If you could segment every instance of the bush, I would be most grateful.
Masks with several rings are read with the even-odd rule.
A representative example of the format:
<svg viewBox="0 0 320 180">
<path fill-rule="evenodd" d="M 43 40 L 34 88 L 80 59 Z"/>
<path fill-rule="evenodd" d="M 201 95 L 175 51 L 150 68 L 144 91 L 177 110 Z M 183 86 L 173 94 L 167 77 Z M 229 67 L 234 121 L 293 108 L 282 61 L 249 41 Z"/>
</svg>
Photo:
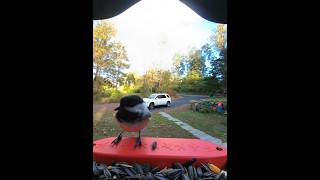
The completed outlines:
<svg viewBox="0 0 320 180">
<path fill-rule="evenodd" d="M 112 88 L 104 87 L 99 89 L 95 88 L 93 90 L 93 99 L 94 103 L 104 103 L 119 102 L 121 98 L 122 97 L 126 94 L 124 93 L 119 90 L 115 88 Z"/>
<path fill-rule="evenodd" d="M 141 93 L 141 91 L 142 93 L 141 88 L 137 88 L 133 90 L 135 91 L 132 93 Z"/>
<path fill-rule="evenodd" d="M 147 92 L 143 92 L 141 93 L 140 93 L 142 97 L 147 97 L 151 95 L 151 93 Z"/>
<path fill-rule="evenodd" d="M 202 102 L 198 103 L 198 107 L 196 108 L 200 111 L 198 112 L 206 113 L 213 112 L 213 103 L 209 101 L 205 100 L 206 101 L 200 101 Z"/>
<path fill-rule="evenodd" d="M 102 95 L 103 93 L 103 97 L 110 97 L 112 93 L 112 89 L 110 89 L 106 87 L 103 89 Z"/>
<path fill-rule="evenodd" d="M 110 102 L 119 102 L 122 96 L 123 98 L 124 94 L 120 91 L 117 89 L 112 89 L 111 95 L 110 98 Z"/>
<path fill-rule="evenodd" d="M 213 107 L 217 106 L 218 101 L 223 103 L 224 110 L 227 110 L 227 100 L 224 98 L 216 98 L 214 99 L 209 99 L 203 100 L 196 102 L 191 102 L 191 104 L 193 103 L 192 109 L 198 111 L 202 113 L 206 113 L 215 112 L 215 110 L 213 110 Z"/>
</svg>

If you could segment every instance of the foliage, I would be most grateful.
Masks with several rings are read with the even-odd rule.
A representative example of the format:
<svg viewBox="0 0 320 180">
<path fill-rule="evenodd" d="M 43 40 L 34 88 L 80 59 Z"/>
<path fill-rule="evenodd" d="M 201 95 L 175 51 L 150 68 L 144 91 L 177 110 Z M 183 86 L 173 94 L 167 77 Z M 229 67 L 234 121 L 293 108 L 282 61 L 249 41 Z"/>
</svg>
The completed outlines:
<svg viewBox="0 0 320 180">
<path fill-rule="evenodd" d="M 96 77 L 103 76 L 109 80 L 112 84 L 112 86 L 117 87 L 122 83 L 125 74 L 123 72 L 124 69 L 129 68 L 126 48 L 119 42 L 114 41 L 113 38 L 116 34 L 116 30 L 114 26 L 110 22 L 106 21 L 102 21 L 96 25 L 93 29 L 93 64 L 95 68 L 95 75 L 94 81 L 96 81 Z"/>
<path fill-rule="evenodd" d="M 166 70 L 154 68 L 148 69 L 142 76 L 131 72 L 125 73 L 125 69 L 129 68 L 126 47 L 113 39 L 117 32 L 113 24 L 107 21 L 101 21 L 94 26 L 93 33 L 93 60 L 94 70 L 93 93 L 94 101 L 99 102 L 117 102 L 121 96 L 132 94 L 138 94 L 142 96 L 147 96 L 151 94 L 160 92 L 167 93 L 174 97 L 178 93 L 206 94 L 211 95 L 222 94 L 227 88 L 227 39 L 226 34 L 227 30 L 225 25 L 218 25 L 215 33 L 212 35 L 210 40 L 199 49 L 193 48 L 185 54 L 177 52 L 172 58 L 172 70 Z"/>
</svg>

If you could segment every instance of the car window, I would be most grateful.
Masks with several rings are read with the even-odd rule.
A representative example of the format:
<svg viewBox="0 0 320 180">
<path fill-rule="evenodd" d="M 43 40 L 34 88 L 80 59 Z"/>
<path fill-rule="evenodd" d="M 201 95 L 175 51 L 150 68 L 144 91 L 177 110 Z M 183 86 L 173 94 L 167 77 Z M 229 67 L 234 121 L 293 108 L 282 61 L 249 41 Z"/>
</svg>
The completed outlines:
<svg viewBox="0 0 320 180">
<path fill-rule="evenodd" d="M 165 95 L 169 98 L 171 97 L 169 95 Z"/>
<path fill-rule="evenodd" d="M 155 95 L 151 95 L 147 98 L 154 99 Z"/>
<path fill-rule="evenodd" d="M 160 95 L 158 95 L 157 98 L 160 99 L 163 97 Z"/>
<path fill-rule="evenodd" d="M 166 96 L 165 95 L 161 95 L 162 98 L 166 98 Z"/>
</svg>

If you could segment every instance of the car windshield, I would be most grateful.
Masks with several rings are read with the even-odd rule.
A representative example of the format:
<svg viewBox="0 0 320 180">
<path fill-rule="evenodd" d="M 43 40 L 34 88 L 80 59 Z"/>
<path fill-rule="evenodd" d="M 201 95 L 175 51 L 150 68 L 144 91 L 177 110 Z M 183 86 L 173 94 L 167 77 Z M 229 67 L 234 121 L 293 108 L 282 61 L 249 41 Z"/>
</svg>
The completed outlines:
<svg viewBox="0 0 320 180">
<path fill-rule="evenodd" d="M 153 94 L 148 97 L 149 99 L 153 99 L 157 96 Z"/>
</svg>

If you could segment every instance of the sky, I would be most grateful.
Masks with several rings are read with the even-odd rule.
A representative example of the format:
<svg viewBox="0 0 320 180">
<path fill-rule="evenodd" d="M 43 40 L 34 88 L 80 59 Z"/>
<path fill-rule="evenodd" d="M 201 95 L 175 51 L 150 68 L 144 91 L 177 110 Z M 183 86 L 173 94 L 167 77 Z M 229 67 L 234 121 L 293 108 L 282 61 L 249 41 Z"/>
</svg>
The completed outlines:
<svg viewBox="0 0 320 180">
<path fill-rule="evenodd" d="M 201 17 L 184 4 L 177 0 L 142 0 L 124 12 L 117 16 L 105 20 L 112 22 L 118 31 L 115 39 L 121 42 L 125 47 L 127 51 L 130 67 L 127 71 L 134 72 L 141 75 L 149 68 L 155 67 L 166 70 L 171 69 L 172 63 L 172 58 L 175 53 L 185 53 L 193 47 L 199 48 L 208 41 L 210 35 L 212 35 L 217 24 L 206 20 Z"/>
</svg>

